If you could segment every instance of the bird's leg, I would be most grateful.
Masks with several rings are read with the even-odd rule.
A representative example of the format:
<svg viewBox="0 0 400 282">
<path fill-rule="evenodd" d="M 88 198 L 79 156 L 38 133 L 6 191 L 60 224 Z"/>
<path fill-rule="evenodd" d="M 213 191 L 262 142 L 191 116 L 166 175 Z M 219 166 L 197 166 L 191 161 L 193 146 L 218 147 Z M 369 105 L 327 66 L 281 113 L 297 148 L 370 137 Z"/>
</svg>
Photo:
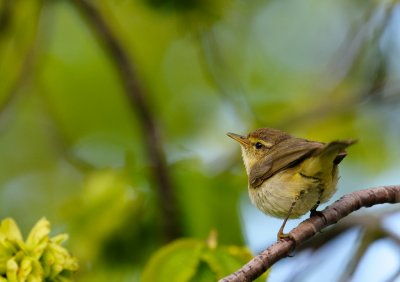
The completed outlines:
<svg viewBox="0 0 400 282">
<path fill-rule="evenodd" d="M 318 200 L 316 204 L 311 208 L 310 213 L 310 217 L 314 216 L 315 215 L 321 215 L 321 212 L 319 211 L 317 211 L 318 206 L 319 208 L 320 201 Z"/>
<path fill-rule="evenodd" d="M 320 200 L 318 200 L 316 204 L 311 208 L 310 213 L 310 217 L 317 216 L 321 217 L 326 223 L 327 221 L 325 217 L 321 211 L 317 211 L 317 209 L 320 203 Z M 319 199 L 321 199 L 323 193 L 323 189 L 320 189 L 319 194 Z"/>
<path fill-rule="evenodd" d="M 286 225 L 287 220 L 288 220 L 295 205 L 296 201 L 294 201 L 291 206 L 288 213 L 283 222 L 278 232 L 277 237 L 278 241 L 284 238 L 287 238 L 289 234 L 283 233 L 285 225 Z"/>
<path fill-rule="evenodd" d="M 284 228 L 295 206 L 297 202 L 300 198 L 305 192 L 303 189 L 295 198 L 295 199 L 291 205 L 291 206 L 286 217 L 285 218 L 278 232 L 277 237 L 278 241 L 282 239 L 290 237 L 287 235 L 289 234 L 284 233 Z"/>
</svg>

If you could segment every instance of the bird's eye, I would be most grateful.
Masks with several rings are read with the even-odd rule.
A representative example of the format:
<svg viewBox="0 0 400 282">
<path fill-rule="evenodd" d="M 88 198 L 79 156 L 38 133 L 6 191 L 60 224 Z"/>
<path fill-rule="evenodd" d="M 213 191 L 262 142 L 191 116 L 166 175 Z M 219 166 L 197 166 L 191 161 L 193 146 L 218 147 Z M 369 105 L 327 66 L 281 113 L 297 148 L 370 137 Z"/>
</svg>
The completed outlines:
<svg viewBox="0 0 400 282">
<path fill-rule="evenodd" d="M 259 142 L 256 142 L 258 143 L 254 143 L 256 144 L 254 145 L 256 149 L 261 149 L 263 146 L 263 144 Z"/>
</svg>

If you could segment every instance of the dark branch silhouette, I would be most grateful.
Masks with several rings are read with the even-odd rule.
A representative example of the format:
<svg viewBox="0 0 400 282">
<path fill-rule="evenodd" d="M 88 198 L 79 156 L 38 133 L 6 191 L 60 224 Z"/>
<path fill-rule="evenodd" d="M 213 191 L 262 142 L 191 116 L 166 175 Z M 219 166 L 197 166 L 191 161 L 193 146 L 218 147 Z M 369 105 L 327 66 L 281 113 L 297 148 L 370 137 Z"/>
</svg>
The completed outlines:
<svg viewBox="0 0 400 282">
<path fill-rule="evenodd" d="M 139 80 L 135 67 L 124 48 L 98 10 L 89 1 L 81 0 L 74 0 L 73 2 L 79 9 L 92 28 L 108 54 L 115 65 L 124 87 L 128 99 L 131 106 L 139 118 L 143 133 L 144 141 L 151 162 L 154 167 L 153 173 L 157 184 L 161 211 L 163 218 L 164 230 L 168 241 L 177 238 L 180 234 L 180 226 L 179 226 L 176 208 L 176 201 L 165 159 L 165 155 L 156 122 L 152 114 L 148 103 L 145 98 L 145 91 Z"/>
<path fill-rule="evenodd" d="M 234 282 L 252 281 L 261 275 L 276 262 L 283 258 L 288 256 L 300 245 L 328 226 L 334 224 L 351 213 L 363 207 L 369 207 L 377 204 L 390 203 L 400 203 L 400 185 L 397 186 L 386 186 L 363 190 L 358 191 L 344 196 L 323 210 L 321 215 L 316 215 L 304 221 L 295 228 L 289 234 L 289 238 L 279 241 L 272 245 L 255 257 L 236 272 L 220 280 L 220 282 Z"/>
</svg>

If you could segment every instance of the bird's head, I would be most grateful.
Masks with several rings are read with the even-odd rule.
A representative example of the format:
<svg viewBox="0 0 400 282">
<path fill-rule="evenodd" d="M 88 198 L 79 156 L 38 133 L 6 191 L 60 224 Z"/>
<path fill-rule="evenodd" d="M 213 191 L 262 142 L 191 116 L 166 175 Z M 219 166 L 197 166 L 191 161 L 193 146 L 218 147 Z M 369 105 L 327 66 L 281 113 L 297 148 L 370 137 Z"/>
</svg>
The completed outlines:
<svg viewBox="0 0 400 282">
<path fill-rule="evenodd" d="M 233 133 L 227 133 L 227 135 L 236 141 L 240 143 L 242 151 L 242 157 L 248 176 L 251 169 L 257 162 L 261 161 L 273 146 L 283 140 L 291 137 L 290 135 L 284 132 L 275 129 L 267 128 L 261 128 L 249 133 L 246 137 L 241 135 Z"/>
</svg>

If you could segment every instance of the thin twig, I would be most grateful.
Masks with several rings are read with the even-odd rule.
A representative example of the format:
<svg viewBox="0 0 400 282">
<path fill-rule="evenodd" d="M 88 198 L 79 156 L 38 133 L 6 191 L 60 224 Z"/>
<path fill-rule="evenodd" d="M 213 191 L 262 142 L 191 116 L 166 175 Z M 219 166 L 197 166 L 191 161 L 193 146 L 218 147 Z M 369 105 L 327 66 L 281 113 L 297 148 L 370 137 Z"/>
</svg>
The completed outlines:
<svg viewBox="0 0 400 282">
<path fill-rule="evenodd" d="M 289 239 L 281 240 L 269 247 L 260 254 L 255 257 L 236 272 L 220 280 L 220 282 L 235 282 L 252 281 L 261 275 L 275 263 L 281 259 L 290 255 L 296 247 L 312 237 L 324 228 L 337 222 L 351 213 L 363 207 L 369 207 L 377 204 L 390 203 L 400 203 L 400 185 L 396 186 L 386 186 L 363 190 L 358 191 L 344 196 L 340 199 L 322 211 L 322 216 L 314 216 L 304 221 L 297 227 L 292 230 L 289 234 Z"/>
<path fill-rule="evenodd" d="M 145 91 L 140 83 L 139 78 L 134 64 L 125 50 L 99 11 L 89 1 L 81 0 L 74 0 L 73 2 L 77 6 L 96 34 L 115 65 L 124 87 L 126 94 L 131 106 L 134 110 L 139 118 L 145 140 L 144 144 L 146 147 L 151 162 L 154 167 L 153 171 L 154 177 L 157 183 L 161 212 L 163 217 L 164 230 L 167 240 L 172 240 L 179 236 L 180 232 L 176 208 L 176 201 L 166 163 L 164 150 L 155 119 L 152 115 L 150 108 L 145 98 Z"/>
</svg>

